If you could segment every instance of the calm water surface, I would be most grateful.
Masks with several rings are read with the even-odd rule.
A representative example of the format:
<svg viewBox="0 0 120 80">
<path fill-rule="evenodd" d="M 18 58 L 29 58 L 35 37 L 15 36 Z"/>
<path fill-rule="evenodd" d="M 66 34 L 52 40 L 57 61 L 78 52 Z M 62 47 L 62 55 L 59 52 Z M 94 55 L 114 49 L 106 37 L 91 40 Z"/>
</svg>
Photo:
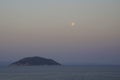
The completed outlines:
<svg viewBox="0 0 120 80">
<path fill-rule="evenodd" d="M 1 67 L 0 70 L 0 80 L 120 80 L 120 66 L 30 66 L 26 67 Z"/>
</svg>

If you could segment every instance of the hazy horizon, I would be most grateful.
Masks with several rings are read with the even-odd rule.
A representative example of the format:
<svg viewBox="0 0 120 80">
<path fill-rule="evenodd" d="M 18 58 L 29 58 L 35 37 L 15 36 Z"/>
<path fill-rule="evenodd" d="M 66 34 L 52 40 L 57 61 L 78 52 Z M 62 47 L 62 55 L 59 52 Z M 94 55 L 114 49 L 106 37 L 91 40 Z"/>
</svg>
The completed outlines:
<svg viewBox="0 0 120 80">
<path fill-rule="evenodd" d="M 53 59 L 61 63 L 66 64 L 115 64 L 120 65 L 120 8 L 120 1 L 118 0 L 0 0 L 0 62 L 12 62 L 20 59 L 25 57 L 38 56 L 49 58 Z"/>
</svg>

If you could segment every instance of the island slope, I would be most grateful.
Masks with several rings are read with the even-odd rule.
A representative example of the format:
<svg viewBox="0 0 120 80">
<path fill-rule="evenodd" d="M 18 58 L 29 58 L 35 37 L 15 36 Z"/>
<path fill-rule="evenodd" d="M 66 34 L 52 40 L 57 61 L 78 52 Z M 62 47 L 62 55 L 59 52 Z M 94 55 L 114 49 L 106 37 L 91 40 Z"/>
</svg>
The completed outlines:
<svg viewBox="0 0 120 80">
<path fill-rule="evenodd" d="M 51 59 L 49 59 L 41 57 L 28 57 L 24 58 L 9 65 L 14 66 L 33 66 L 46 65 L 61 65 L 61 64 Z"/>
</svg>

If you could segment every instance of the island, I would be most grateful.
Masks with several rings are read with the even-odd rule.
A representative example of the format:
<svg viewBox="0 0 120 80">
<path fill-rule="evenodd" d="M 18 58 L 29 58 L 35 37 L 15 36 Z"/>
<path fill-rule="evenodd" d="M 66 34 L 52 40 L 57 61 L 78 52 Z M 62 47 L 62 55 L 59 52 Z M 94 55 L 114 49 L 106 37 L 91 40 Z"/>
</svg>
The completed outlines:
<svg viewBox="0 0 120 80">
<path fill-rule="evenodd" d="M 37 57 L 27 57 L 20 60 L 12 63 L 12 64 L 9 65 L 11 66 L 34 66 L 47 65 L 61 65 L 61 64 L 51 59 L 49 59 L 41 57 L 35 56 Z"/>
</svg>

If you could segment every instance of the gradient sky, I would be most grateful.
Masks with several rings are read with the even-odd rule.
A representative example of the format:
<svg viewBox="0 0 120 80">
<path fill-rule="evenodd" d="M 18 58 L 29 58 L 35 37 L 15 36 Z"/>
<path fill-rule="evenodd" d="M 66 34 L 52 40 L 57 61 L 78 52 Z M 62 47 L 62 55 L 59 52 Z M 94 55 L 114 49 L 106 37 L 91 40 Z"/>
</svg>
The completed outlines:
<svg viewBox="0 0 120 80">
<path fill-rule="evenodd" d="M 33 56 L 41 56 L 43 57 L 55 59 L 55 60 L 64 64 L 120 64 L 120 0 L 0 0 L 0 61 L 14 61 L 20 59 L 24 57 Z M 71 26 L 72 21 L 73 22 L 77 23 L 76 24 L 75 26 Z"/>
</svg>

